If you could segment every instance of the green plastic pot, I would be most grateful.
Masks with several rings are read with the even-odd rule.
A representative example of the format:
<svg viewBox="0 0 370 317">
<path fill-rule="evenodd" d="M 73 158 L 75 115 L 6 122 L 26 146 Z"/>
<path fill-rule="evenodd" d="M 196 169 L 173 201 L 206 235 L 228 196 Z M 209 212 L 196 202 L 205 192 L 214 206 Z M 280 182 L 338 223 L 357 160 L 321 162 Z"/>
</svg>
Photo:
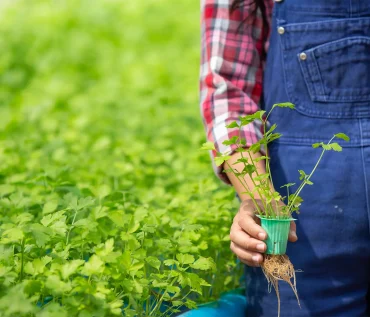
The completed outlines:
<svg viewBox="0 0 370 317">
<path fill-rule="evenodd" d="M 293 218 L 281 219 L 269 219 L 259 216 L 258 216 L 261 220 L 261 226 L 266 232 L 268 236 L 265 242 L 267 246 L 266 254 L 272 254 L 276 255 L 285 254 L 286 252 L 287 245 L 290 228 L 290 222 L 297 220 Z"/>
</svg>

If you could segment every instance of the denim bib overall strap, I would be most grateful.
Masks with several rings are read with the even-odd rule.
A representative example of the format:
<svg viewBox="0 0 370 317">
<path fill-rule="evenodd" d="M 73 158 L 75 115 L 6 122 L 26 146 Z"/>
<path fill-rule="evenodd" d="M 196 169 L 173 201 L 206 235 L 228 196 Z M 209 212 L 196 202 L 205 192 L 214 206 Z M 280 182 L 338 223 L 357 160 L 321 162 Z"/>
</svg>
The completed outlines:
<svg viewBox="0 0 370 317">
<path fill-rule="evenodd" d="M 298 307 L 294 294 L 288 285 L 280 281 L 281 317 L 336 316 L 366 316 L 369 304 L 366 298 L 370 281 L 370 86 L 370 1 L 356 0 L 280 0 L 275 3 L 269 50 L 264 79 L 264 109 L 268 111 L 274 103 L 290 101 L 296 105 L 296 110 L 277 109 L 270 118 L 270 123 L 276 123 L 283 137 L 269 148 L 275 189 L 286 195 L 281 186 L 290 182 L 299 183 L 298 169 L 302 169 L 307 173 L 311 172 L 321 152 L 311 147 L 312 143 L 327 141 L 336 133 L 342 132 L 348 134 L 352 140 L 346 144 L 340 143 L 344 148 L 342 153 L 327 152 L 312 179 L 314 185 L 306 187 L 301 194 L 304 200 L 297 222 L 297 233 L 299 240 L 295 243 L 289 243 L 287 253 L 296 269 L 303 270 L 297 274 L 297 286 L 302 308 Z M 267 282 L 260 269 L 247 267 L 246 272 L 248 311 L 246 317 L 270 317 L 277 315 L 277 301 L 275 292 L 268 293 Z"/>
</svg>

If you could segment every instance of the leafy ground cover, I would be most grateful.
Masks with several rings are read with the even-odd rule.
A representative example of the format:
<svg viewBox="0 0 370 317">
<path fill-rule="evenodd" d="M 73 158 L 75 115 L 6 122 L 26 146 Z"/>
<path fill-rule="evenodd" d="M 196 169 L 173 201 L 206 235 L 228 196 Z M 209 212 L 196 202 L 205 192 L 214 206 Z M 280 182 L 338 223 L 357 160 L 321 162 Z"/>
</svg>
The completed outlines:
<svg viewBox="0 0 370 317">
<path fill-rule="evenodd" d="M 199 0 L 180 0 L 100 1 L 78 0 L 30 1 L 22 0 L 1 9 L 0 17 L 0 198 L 0 316 L 54 316 L 165 316 L 184 306 L 191 307 L 218 297 L 221 292 L 238 287 L 242 268 L 237 264 L 229 249 L 228 233 L 236 205 L 233 191 L 220 183 L 213 175 L 207 153 L 197 150 L 205 140 L 198 107 L 199 25 Z M 165 313 L 162 302 L 169 306 Z"/>
</svg>

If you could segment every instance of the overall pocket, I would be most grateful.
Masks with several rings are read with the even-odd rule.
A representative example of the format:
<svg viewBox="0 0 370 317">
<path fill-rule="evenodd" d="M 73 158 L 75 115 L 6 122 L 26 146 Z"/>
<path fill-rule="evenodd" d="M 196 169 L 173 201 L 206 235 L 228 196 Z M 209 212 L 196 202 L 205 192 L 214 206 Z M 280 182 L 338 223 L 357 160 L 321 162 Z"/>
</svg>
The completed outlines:
<svg viewBox="0 0 370 317">
<path fill-rule="evenodd" d="M 304 23 L 286 24 L 282 26 L 285 31 L 280 37 L 282 50 L 287 93 L 291 101 L 296 104 L 297 110 L 303 114 L 315 117 L 332 118 L 353 118 L 370 117 L 370 18 L 357 18 Z"/>
<path fill-rule="evenodd" d="M 298 57 L 304 78 L 312 101 L 327 102 L 353 102 L 370 101 L 370 37 L 352 37 L 320 45 L 300 53 Z"/>
</svg>

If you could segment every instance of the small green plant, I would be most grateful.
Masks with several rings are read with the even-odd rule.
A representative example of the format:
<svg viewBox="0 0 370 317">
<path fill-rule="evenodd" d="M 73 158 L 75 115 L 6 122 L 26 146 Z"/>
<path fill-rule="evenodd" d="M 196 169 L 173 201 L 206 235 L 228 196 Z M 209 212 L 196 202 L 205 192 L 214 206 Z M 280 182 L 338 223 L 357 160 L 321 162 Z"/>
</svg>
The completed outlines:
<svg viewBox="0 0 370 317">
<path fill-rule="evenodd" d="M 273 105 L 269 112 L 261 110 L 251 115 L 240 117 L 238 121 L 232 122 L 225 127 L 232 129 L 239 128 L 239 136 L 235 136 L 223 142 L 224 145 L 231 146 L 242 156 L 232 165 L 242 164 L 242 169 L 238 170 L 229 164 L 231 153 L 223 153 L 217 152 L 215 163 L 219 166 L 223 164 L 227 167 L 224 172 L 234 174 L 254 204 L 256 214 L 261 220 L 261 226 L 268 233 L 266 242 L 267 248 L 262 269 L 270 286 L 274 287 L 278 300 L 278 316 L 280 316 L 280 297 L 278 283 L 281 279 L 290 285 L 297 298 L 299 304 L 298 292 L 296 286 L 295 271 L 289 257 L 285 255 L 289 231 L 290 223 L 293 219 L 292 213 L 299 213 L 299 209 L 303 200 L 300 195 L 305 185 L 313 185 L 311 179 L 323 157 L 324 153 L 331 150 L 339 152 L 343 149 L 337 142 L 332 142 L 336 139 L 341 139 L 349 142 L 349 137 L 343 133 L 334 134 L 327 143 L 323 142 L 313 144 L 312 148 L 321 148 L 321 153 L 310 173 L 299 170 L 299 176 L 300 184 L 294 192 L 290 194 L 290 189 L 296 183 L 289 183 L 282 186 L 286 188 L 286 197 L 282 195 L 274 189 L 272 176 L 268 154 L 268 147 L 270 143 L 279 139 L 282 135 L 276 131 L 277 125 L 268 126 L 268 120 L 273 110 L 279 108 L 296 109 L 292 103 L 287 102 Z M 263 129 L 263 136 L 258 142 L 246 148 L 247 140 L 241 137 L 241 128 L 257 120 L 261 121 Z M 203 144 L 202 149 L 216 151 L 215 146 L 211 141 Z M 265 162 L 265 173 L 260 173 L 257 168 L 257 163 L 262 160 Z M 247 182 L 248 176 L 253 185 L 253 189 L 249 187 Z M 267 153 L 262 156 L 254 156 L 258 152 Z M 260 197 L 258 203 L 255 197 Z"/>
<path fill-rule="evenodd" d="M 259 157 L 252 156 L 252 153 L 262 152 L 267 153 L 268 145 L 272 142 L 280 138 L 281 134 L 276 132 L 277 125 L 275 124 L 268 128 L 268 119 L 274 109 L 278 107 L 283 108 L 295 109 L 293 103 L 284 103 L 274 104 L 270 111 L 266 115 L 266 111 L 262 110 L 250 115 L 240 117 L 240 121 L 235 121 L 225 126 L 228 128 L 238 128 L 239 130 L 239 136 L 235 136 L 223 142 L 224 145 L 233 146 L 237 147 L 235 151 L 240 153 L 241 157 L 233 165 L 243 163 L 243 168 L 241 171 L 234 168 L 228 162 L 231 157 L 229 153 L 222 153 L 218 152 L 215 161 L 217 166 L 224 164 L 228 167 L 223 172 L 230 172 L 234 174 L 243 187 L 254 203 L 257 215 L 264 218 L 271 219 L 287 219 L 291 218 L 293 212 L 299 213 L 299 209 L 303 200 L 300 195 L 303 189 L 307 185 L 313 185 L 311 178 L 316 170 L 326 151 L 334 150 L 338 152 L 342 151 L 342 147 L 336 142 L 333 142 L 336 138 L 349 141 L 349 137 L 343 133 L 336 134 L 326 143 L 322 142 L 313 144 L 313 148 L 321 148 L 322 150 L 317 162 L 309 174 L 299 169 L 299 179 L 301 182 L 296 191 L 290 194 L 290 188 L 296 183 L 289 183 L 282 186 L 286 188 L 287 193 L 284 197 L 274 190 L 272 177 L 269 160 L 271 159 L 266 155 Z M 257 120 L 261 121 L 264 133 L 263 137 L 257 142 L 246 149 L 246 140 L 240 136 L 240 132 L 242 127 L 252 123 Z M 261 160 L 265 160 L 265 173 L 259 173 L 256 165 Z M 213 142 L 207 142 L 203 144 L 202 149 L 209 150 L 215 150 Z M 247 174 L 253 184 L 253 188 L 249 187 L 246 181 Z M 260 196 L 263 207 L 255 200 L 256 195 Z"/>
</svg>

